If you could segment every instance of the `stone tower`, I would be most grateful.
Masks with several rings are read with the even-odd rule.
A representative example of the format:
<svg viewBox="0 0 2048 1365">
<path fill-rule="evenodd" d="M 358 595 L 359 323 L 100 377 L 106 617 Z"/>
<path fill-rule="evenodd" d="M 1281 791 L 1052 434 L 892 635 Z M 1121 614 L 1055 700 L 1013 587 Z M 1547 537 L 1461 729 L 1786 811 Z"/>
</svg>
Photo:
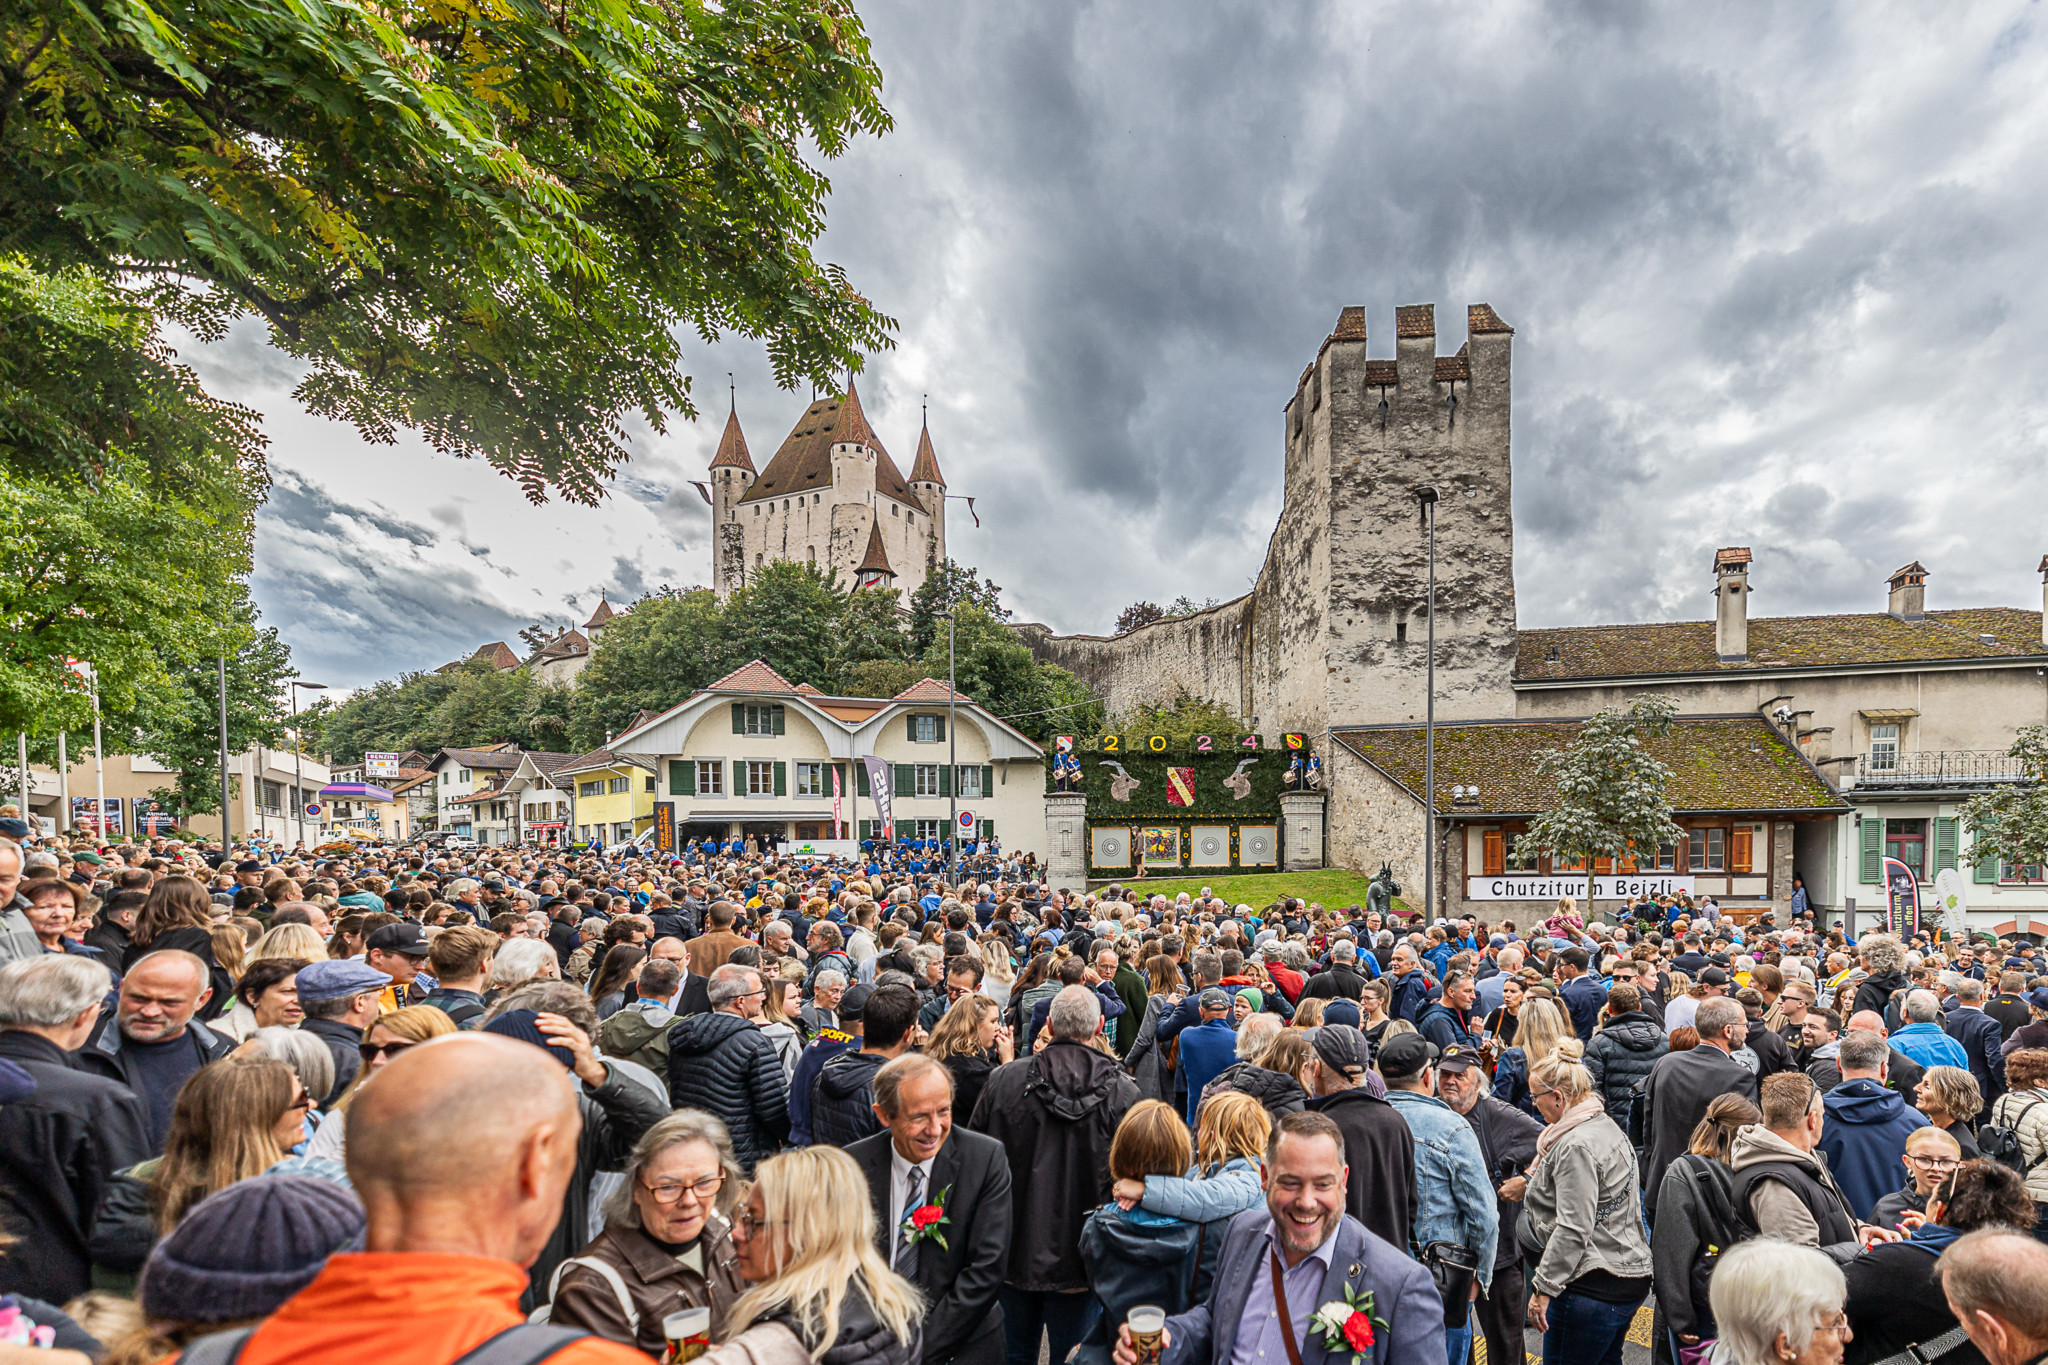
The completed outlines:
<svg viewBox="0 0 2048 1365">
<path fill-rule="evenodd" d="M 921 428 L 919 441 L 909 479 L 911 489 L 923 504 L 931 520 L 932 534 L 928 541 L 926 571 L 934 570 L 947 556 L 945 533 L 945 482 L 937 461 L 929 433 L 927 421 Z"/>
<path fill-rule="evenodd" d="M 738 504 L 757 477 L 737 415 L 735 401 L 715 455 L 709 467 L 713 512 L 713 588 L 722 596 L 744 584 L 746 560 L 743 532 L 738 522 Z"/>
<path fill-rule="evenodd" d="M 1438 356 L 1433 305 L 1396 308 L 1394 361 L 1368 361 L 1364 309 L 1347 307 L 1290 409 L 1290 462 L 1329 463 L 1329 720 L 1341 724 L 1423 719 L 1427 655 L 1429 555 L 1424 490 L 1435 488 L 1436 713 L 1439 719 L 1474 719 L 1504 714 L 1516 649 L 1510 449 L 1512 329 L 1486 304 L 1468 307 L 1468 342 L 1453 356 Z"/>
</svg>

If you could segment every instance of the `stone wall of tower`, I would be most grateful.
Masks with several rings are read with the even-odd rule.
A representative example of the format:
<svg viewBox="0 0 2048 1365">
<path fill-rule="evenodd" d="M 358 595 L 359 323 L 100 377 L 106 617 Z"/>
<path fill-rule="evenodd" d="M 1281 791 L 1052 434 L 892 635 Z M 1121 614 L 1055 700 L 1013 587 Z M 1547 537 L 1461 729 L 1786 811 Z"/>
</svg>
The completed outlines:
<svg viewBox="0 0 2048 1365">
<path fill-rule="evenodd" d="M 1113 714 L 1187 690 L 1223 704 L 1267 734 L 1422 717 L 1426 655 L 1427 543 L 1415 488 L 1433 484 L 1437 489 L 1437 712 L 1440 719 L 1513 715 L 1509 678 L 1515 650 L 1510 477 L 1511 333 L 1484 307 L 1473 309 L 1474 335 L 1458 357 L 1436 357 L 1432 309 L 1404 307 L 1398 314 L 1395 362 L 1368 361 L 1365 309 L 1348 307 L 1300 381 L 1284 412 L 1285 486 L 1282 511 L 1253 591 L 1213 609 L 1113 637 L 1055 636 L 1042 625 L 1018 628 L 1038 658 L 1067 668 L 1103 693 Z"/>
<path fill-rule="evenodd" d="M 712 497 L 712 587 L 721 595 L 728 593 L 743 582 L 746 557 L 744 534 L 738 523 L 740 499 L 757 476 L 745 470 L 727 466 L 712 469 L 707 473 Z"/>
</svg>

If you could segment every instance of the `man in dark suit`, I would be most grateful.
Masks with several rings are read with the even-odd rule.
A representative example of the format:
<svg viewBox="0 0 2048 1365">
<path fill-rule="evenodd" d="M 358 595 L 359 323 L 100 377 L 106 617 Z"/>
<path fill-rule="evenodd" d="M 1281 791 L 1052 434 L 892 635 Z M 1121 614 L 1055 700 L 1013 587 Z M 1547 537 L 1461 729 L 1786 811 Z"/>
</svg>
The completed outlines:
<svg viewBox="0 0 2048 1365">
<path fill-rule="evenodd" d="M 1443 1304 L 1425 1267 L 1345 1214 L 1345 1156 L 1341 1133 L 1330 1119 L 1313 1111 L 1285 1115 L 1275 1125 L 1262 1178 L 1267 1206 L 1237 1214 L 1225 1235 L 1209 1300 L 1167 1320 L 1163 1365 L 1228 1365 L 1240 1348 L 1268 1365 L 1292 1357 L 1281 1334 L 1290 1329 L 1302 1365 L 1348 1365 L 1355 1352 L 1346 1344 L 1333 1351 L 1310 1319 L 1326 1304 L 1370 1299 L 1374 1333 L 1361 1365 L 1440 1365 L 1446 1354 Z M 1127 1326 L 1118 1326 L 1115 1365 L 1137 1365 Z"/>
<path fill-rule="evenodd" d="M 1666 1167 L 1687 1149 L 1691 1134 L 1714 1097 L 1731 1092 L 1756 1103 L 1759 1082 L 1757 1076 L 1730 1055 L 1747 1040 L 1747 1018 L 1742 1004 L 1724 997 L 1713 997 L 1700 1001 L 1694 1025 L 1700 1036 L 1699 1047 L 1659 1057 L 1648 1078 L 1649 1138 L 1643 1159 L 1644 1199 L 1654 1218 L 1654 1206 Z"/>
<path fill-rule="evenodd" d="M 681 972 L 678 990 L 673 999 L 665 1002 L 675 1016 L 684 1017 L 709 1012 L 708 979 L 690 970 L 686 946 L 682 940 L 665 936 L 656 939 L 650 948 L 650 958 L 674 960 Z"/>
<path fill-rule="evenodd" d="M 924 1365 L 999 1365 L 1005 1355 L 1004 1320 L 998 1297 L 1010 1251 L 1011 1177 L 1002 1143 L 953 1124 L 951 1073 L 943 1064 L 911 1052 L 884 1065 L 874 1076 L 875 1112 L 886 1130 L 847 1146 L 866 1178 L 876 1216 L 878 1249 L 894 1270 L 917 1285 L 927 1304 L 921 1360 Z M 944 1206 L 944 1222 L 921 1232 L 910 1223 L 913 1211 L 935 1203 Z"/>
</svg>

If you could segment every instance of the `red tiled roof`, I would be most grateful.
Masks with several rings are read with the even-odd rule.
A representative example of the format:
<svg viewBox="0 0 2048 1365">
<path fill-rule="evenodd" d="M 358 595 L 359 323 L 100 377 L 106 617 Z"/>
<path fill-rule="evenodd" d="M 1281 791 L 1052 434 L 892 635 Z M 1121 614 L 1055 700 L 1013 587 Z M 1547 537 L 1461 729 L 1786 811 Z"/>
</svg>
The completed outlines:
<svg viewBox="0 0 2048 1365">
<path fill-rule="evenodd" d="M 1681 718 L 1664 738 L 1644 740 L 1644 750 L 1673 770 L 1665 797 L 1676 812 L 1842 810 L 1843 802 L 1785 739 L 1760 717 Z M 1438 809 L 1442 813 L 1529 814 L 1548 809 L 1557 803 L 1556 783 L 1537 774 L 1537 763 L 1546 752 L 1565 748 L 1581 734 L 1583 721 L 1502 721 L 1437 726 L 1435 734 L 1435 772 Z M 1418 796 L 1425 790 L 1425 729 L 1419 726 L 1336 729 L 1335 739 Z M 1452 786 L 1477 787 L 1478 798 L 1453 802 Z"/>
<path fill-rule="evenodd" d="M 607 598 L 601 597 L 600 603 L 584 626 L 586 631 L 606 624 L 619 614 L 610 607 Z"/>
<path fill-rule="evenodd" d="M 972 702 L 966 695 L 951 692 L 945 683 L 927 677 L 900 693 L 892 701 L 944 701 L 957 696 L 959 701 Z"/>
<path fill-rule="evenodd" d="M 856 571 L 858 575 L 876 571 L 894 578 L 895 573 L 888 560 L 879 530 L 879 518 L 871 522 L 871 529 L 863 559 Z"/>
<path fill-rule="evenodd" d="M 753 474 L 755 470 L 735 409 L 730 413 L 716 453 L 709 468 L 734 467 Z"/>
<path fill-rule="evenodd" d="M 1474 335 L 1487 334 L 1499 334 L 1514 335 L 1514 329 L 1500 318 L 1490 305 L 1481 303 L 1468 306 L 1468 334 Z"/>
<path fill-rule="evenodd" d="M 470 658 L 481 659 L 500 670 L 518 667 L 520 661 L 517 655 L 513 653 L 504 641 L 496 641 L 479 647 Z"/>
<path fill-rule="evenodd" d="M 1716 650 L 1713 620 L 1525 630 L 1519 633 L 1516 678 L 1521 681 L 1729 672 L 1770 668 L 1794 668 L 2036 657 L 2048 652 L 2042 642 L 2040 612 L 2011 608 L 1929 611 L 1922 620 L 1908 622 L 1880 613 L 1751 619 L 1748 623 L 1748 659 L 1723 663 Z"/>
<path fill-rule="evenodd" d="M 795 694 L 797 688 L 760 659 L 754 659 L 720 679 L 710 684 L 703 690 Z"/>
<path fill-rule="evenodd" d="M 848 394 L 812 402 L 741 502 L 752 502 L 832 487 L 831 449 L 835 443 L 856 442 L 867 445 L 876 455 L 876 491 L 910 507 L 921 508 L 890 456 L 875 437 L 859 407 L 858 396 L 850 384 Z"/>
<path fill-rule="evenodd" d="M 810 684 L 806 683 L 797 685 L 796 691 L 803 695 L 824 696 L 828 695 L 818 688 Z"/>
<path fill-rule="evenodd" d="M 925 482 L 946 486 L 938 465 L 927 427 L 921 429 L 919 442 L 909 479 L 914 483 Z"/>
<path fill-rule="evenodd" d="M 1745 565 L 1752 562 L 1752 555 L 1749 547 L 1726 547 L 1717 551 L 1714 563 L 1717 569 L 1729 565 Z"/>
<path fill-rule="evenodd" d="M 1440 356 L 1435 359 L 1434 378 L 1437 383 L 1462 382 L 1469 382 L 1471 377 L 1468 352 L 1466 348 L 1462 348 L 1456 355 L 1447 357 Z"/>
<path fill-rule="evenodd" d="M 1356 340 L 1362 341 L 1367 339 L 1367 321 L 1365 308 L 1361 306 L 1346 306 L 1341 309 L 1339 319 L 1330 337 L 1331 340 L 1345 341 Z"/>
<path fill-rule="evenodd" d="M 585 655 L 590 652 L 590 642 L 582 632 L 572 628 L 564 631 L 540 649 L 534 657 L 539 660 L 550 661 L 558 659 Z"/>
<path fill-rule="evenodd" d="M 1364 382 L 1367 386 L 1398 387 L 1398 366 L 1394 360 L 1367 360 L 1365 367 L 1365 375 Z"/>
<path fill-rule="evenodd" d="M 1434 337 L 1435 332 L 1433 304 L 1399 306 L 1396 310 L 1396 332 L 1398 338 Z"/>
</svg>

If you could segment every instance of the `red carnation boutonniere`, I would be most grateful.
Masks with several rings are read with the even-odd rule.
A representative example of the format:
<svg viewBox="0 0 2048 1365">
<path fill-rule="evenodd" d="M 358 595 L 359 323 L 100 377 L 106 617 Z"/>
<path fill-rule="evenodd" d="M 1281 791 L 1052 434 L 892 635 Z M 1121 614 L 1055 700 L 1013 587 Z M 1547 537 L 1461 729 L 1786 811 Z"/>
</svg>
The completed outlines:
<svg viewBox="0 0 2048 1365">
<path fill-rule="evenodd" d="M 942 1227 L 950 1222 L 946 1212 L 946 1203 L 950 1193 L 950 1185 L 938 1191 L 932 1201 L 909 1210 L 900 1226 L 905 1242 L 912 1244 L 928 1240 L 935 1242 L 944 1250 L 950 1250 Z"/>
<path fill-rule="evenodd" d="M 1333 1354 L 1349 1351 L 1351 1365 L 1362 1365 L 1366 1353 L 1371 1351 L 1376 1341 L 1376 1328 L 1384 1328 L 1386 1324 L 1374 1315 L 1374 1295 L 1370 1292 L 1360 1295 L 1348 1284 L 1344 1288 L 1345 1301 L 1333 1301 L 1322 1306 L 1311 1318 L 1311 1326 L 1321 1333 L 1327 1351 Z"/>
</svg>

